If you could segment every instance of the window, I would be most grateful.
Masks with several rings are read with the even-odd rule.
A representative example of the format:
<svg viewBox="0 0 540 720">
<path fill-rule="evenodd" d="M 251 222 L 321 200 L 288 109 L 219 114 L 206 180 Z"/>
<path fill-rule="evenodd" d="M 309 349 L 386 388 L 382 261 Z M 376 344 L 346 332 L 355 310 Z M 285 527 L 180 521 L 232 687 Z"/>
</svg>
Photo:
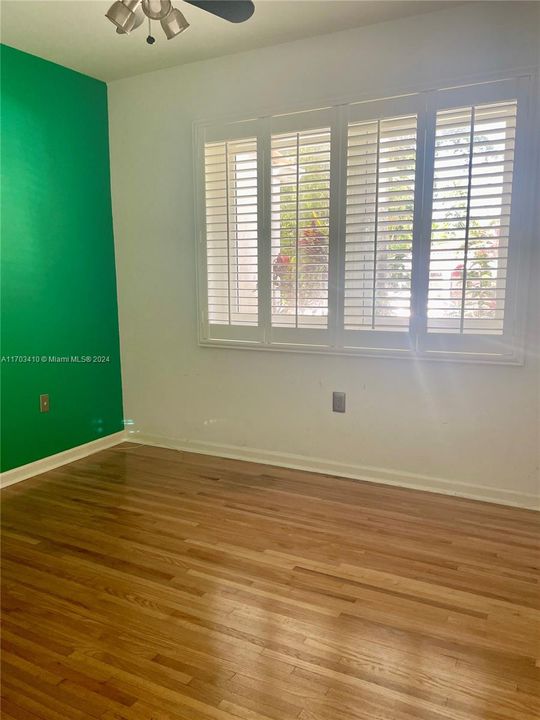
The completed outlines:
<svg viewBox="0 0 540 720">
<path fill-rule="evenodd" d="M 210 143 L 205 146 L 205 181 L 207 284 L 208 314 L 210 323 L 230 325 L 258 325 L 258 221 L 257 198 L 257 152 L 256 139 L 249 139 L 233 142 Z"/>
<path fill-rule="evenodd" d="M 272 278 L 272 326 L 302 328 L 317 327 L 326 328 L 328 323 L 329 216 L 330 178 L 330 128 L 301 132 L 273 135 L 271 142 L 272 156 L 271 214 Z"/>
<path fill-rule="evenodd" d="M 348 129 L 346 225 L 345 241 L 344 323 L 346 329 L 362 329 L 408 331 L 411 311 L 413 226 L 415 181 L 417 122 L 416 115 L 349 124 Z"/>
<path fill-rule="evenodd" d="M 508 249 L 517 102 L 492 105 L 481 105 L 442 111 L 437 114 L 436 125 L 428 307 L 428 332 L 503 334 L 503 327 Z"/>
<path fill-rule="evenodd" d="M 526 136 L 526 78 L 502 81 L 222 125 L 199 127 L 197 144 L 202 172 L 199 196 L 201 226 L 199 252 L 201 343 L 329 352 L 381 354 L 519 362 L 524 301 L 523 284 L 517 282 L 525 263 L 526 238 L 521 230 L 526 212 L 527 169 L 522 136 Z M 525 192 L 512 192 L 517 181 Z"/>
</svg>

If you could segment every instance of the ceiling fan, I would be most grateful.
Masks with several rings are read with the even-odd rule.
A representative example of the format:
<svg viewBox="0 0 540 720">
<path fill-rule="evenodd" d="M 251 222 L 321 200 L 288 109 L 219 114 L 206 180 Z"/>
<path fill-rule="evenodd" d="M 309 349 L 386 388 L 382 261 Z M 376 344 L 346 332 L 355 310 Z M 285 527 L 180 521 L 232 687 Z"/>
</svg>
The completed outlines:
<svg viewBox="0 0 540 720">
<path fill-rule="evenodd" d="M 141 25 L 147 16 L 150 28 L 151 21 L 160 21 L 163 30 L 168 40 L 175 37 L 188 28 L 189 24 L 181 11 L 173 6 L 171 0 L 116 0 L 107 11 L 106 16 L 115 26 L 117 34 L 127 34 Z M 183 0 L 192 5 L 233 23 L 240 23 L 249 19 L 255 10 L 253 0 Z M 147 40 L 147 44 L 153 44 L 155 40 L 150 31 Z"/>
</svg>

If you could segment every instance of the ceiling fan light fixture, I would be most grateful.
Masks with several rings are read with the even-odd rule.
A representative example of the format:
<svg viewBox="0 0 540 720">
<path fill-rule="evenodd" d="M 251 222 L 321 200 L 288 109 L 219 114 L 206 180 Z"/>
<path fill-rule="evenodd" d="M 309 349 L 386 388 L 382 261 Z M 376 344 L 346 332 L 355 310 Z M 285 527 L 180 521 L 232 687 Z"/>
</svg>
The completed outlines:
<svg viewBox="0 0 540 720">
<path fill-rule="evenodd" d="M 116 27 L 116 33 L 122 35 L 128 35 L 131 31 L 136 29 L 144 22 L 145 16 L 141 6 L 139 5 L 134 12 L 132 18 L 128 22 L 124 28 Z"/>
<path fill-rule="evenodd" d="M 189 27 L 189 23 L 181 12 L 178 9 L 174 8 L 168 13 L 168 15 L 161 20 L 162 27 L 167 39 L 172 39 L 181 33 Z"/>
<path fill-rule="evenodd" d="M 152 20 L 164 20 L 172 10 L 172 5 L 171 0 L 142 0 L 142 7 L 146 16 Z"/>
<path fill-rule="evenodd" d="M 136 17 L 134 11 L 141 0 L 116 0 L 107 11 L 106 16 L 116 27 L 125 33 L 129 33 L 134 27 Z"/>
</svg>

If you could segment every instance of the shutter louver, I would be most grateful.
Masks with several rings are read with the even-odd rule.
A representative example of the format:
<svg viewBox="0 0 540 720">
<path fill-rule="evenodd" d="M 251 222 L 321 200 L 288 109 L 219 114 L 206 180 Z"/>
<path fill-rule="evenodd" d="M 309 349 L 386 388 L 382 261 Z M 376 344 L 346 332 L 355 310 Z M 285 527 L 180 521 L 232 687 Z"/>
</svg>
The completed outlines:
<svg viewBox="0 0 540 720">
<path fill-rule="evenodd" d="M 256 138 L 205 144 L 206 237 L 208 318 L 210 324 L 257 326 L 258 322 L 258 215 L 257 192 L 257 149 Z"/>
<path fill-rule="evenodd" d="M 441 111 L 437 113 L 435 147 L 428 301 L 428 332 L 453 333 L 502 334 L 503 329 L 516 118 L 517 102 L 501 103 Z"/>
<path fill-rule="evenodd" d="M 344 325 L 347 330 L 371 329 L 378 330 L 407 331 L 409 327 L 411 299 L 413 231 L 416 164 L 417 116 L 406 116 L 348 125 L 344 308 Z"/>
<path fill-rule="evenodd" d="M 330 192 L 330 128 L 275 135 L 271 138 L 272 168 L 271 195 L 272 326 L 296 328 L 326 328 L 328 323 L 329 218 Z"/>
</svg>

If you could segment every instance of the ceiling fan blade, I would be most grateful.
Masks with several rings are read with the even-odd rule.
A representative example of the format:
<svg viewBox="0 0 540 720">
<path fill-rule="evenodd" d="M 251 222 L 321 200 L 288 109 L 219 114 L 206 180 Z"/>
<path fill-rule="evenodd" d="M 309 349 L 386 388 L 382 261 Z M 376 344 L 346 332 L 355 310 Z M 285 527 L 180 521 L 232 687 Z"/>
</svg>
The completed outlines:
<svg viewBox="0 0 540 720">
<path fill-rule="evenodd" d="M 240 23 L 246 21 L 253 15 L 255 8 L 252 0 L 184 0 L 192 5 L 233 23 Z"/>
</svg>

